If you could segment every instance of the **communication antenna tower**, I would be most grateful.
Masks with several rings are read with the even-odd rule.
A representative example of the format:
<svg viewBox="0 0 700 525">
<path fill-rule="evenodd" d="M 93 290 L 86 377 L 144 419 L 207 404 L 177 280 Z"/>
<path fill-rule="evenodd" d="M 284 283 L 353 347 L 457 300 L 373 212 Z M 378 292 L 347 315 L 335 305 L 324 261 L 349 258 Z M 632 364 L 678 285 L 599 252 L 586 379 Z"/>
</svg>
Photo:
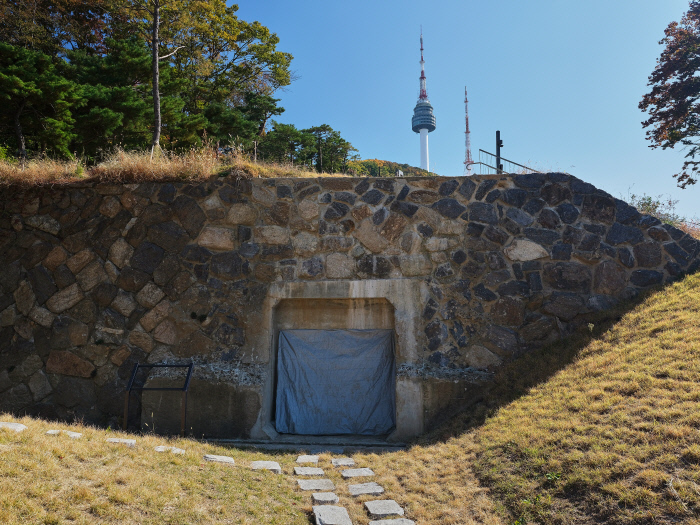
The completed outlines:
<svg viewBox="0 0 700 525">
<path fill-rule="evenodd" d="M 421 61 L 420 59 L 421 70 L 421 74 L 419 78 L 419 96 L 418 101 L 414 109 L 414 113 L 412 119 L 412 130 L 420 135 L 420 150 L 421 168 L 430 172 L 429 163 L 428 134 L 436 129 L 436 120 L 433 112 L 433 108 L 428 99 L 426 84 L 426 79 L 423 54 L 423 43 L 422 26 L 421 28 L 420 43 Z"/>
<path fill-rule="evenodd" d="M 467 89 L 465 85 L 465 122 L 466 126 L 465 131 L 465 158 L 464 162 L 465 168 L 465 176 L 472 176 L 472 165 L 474 164 L 471 153 L 470 135 L 468 107 Z"/>
</svg>

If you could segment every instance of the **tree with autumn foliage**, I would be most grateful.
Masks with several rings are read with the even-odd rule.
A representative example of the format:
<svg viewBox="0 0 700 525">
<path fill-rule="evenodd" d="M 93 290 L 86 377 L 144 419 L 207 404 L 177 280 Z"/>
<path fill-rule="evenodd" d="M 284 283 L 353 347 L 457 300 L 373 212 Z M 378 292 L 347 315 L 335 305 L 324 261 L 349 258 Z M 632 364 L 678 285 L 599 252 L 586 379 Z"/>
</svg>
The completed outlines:
<svg viewBox="0 0 700 525">
<path fill-rule="evenodd" d="M 665 36 L 659 43 L 665 46 L 654 70 L 650 76 L 648 84 L 652 89 L 640 102 L 639 108 L 649 114 L 649 118 L 642 123 L 643 127 L 648 128 L 646 135 L 653 148 L 673 148 L 678 144 L 688 148 L 681 172 L 674 175 L 680 187 L 684 188 L 697 182 L 697 175 L 700 170 L 700 161 L 695 159 L 700 153 L 700 7 L 700 0 L 692 0 L 687 11 L 679 22 L 673 22 L 665 29 Z"/>
</svg>

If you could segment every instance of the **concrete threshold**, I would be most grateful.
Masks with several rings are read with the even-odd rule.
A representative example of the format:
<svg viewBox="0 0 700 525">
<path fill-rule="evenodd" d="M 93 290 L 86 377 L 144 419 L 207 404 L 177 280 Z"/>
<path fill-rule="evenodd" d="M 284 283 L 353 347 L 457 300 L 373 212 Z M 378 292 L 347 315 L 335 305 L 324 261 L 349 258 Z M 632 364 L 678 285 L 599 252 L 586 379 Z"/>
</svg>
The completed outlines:
<svg viewBox="0 0 700 525">
<path fill-rule="evenodd" d="M 333 436 L 280 435 L 274 440 L 226 439 L 212 439 L 206 440 L 219 445 L 244 448 L 254 448 L 264 450 L 272 450 L 317 453 L 326 452 L 337 453 L 370 452 L 378 453 L 399 451 L 406 448 L 406 443 L 390 443 L 379 437 L 357 436 L 353 435 Z"/>
</svg>

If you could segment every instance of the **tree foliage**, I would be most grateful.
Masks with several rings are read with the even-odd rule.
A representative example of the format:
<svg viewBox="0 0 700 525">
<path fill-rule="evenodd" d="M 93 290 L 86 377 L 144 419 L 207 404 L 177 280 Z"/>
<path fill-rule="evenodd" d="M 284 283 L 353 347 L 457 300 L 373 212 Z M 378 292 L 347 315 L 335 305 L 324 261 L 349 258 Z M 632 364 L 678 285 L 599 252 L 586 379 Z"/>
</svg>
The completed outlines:
<svg viewBox="0 0 700 525">
<path fill-rule="evenodd" d="M 642 99 L 638 107 L 649 114 L 649 118 L 641 124 L 647 129 L 646 136 L 651 143 L 651 148 L 673 148 L 678 144 L 688 148 L 681 172 L 674 175 L 680 187 L 684 188 L 697 182 L 697 175 L 700 170 L 700 161 L 694 160 L 700 151 L 700 1 L 692 0 L 688 10 L 679 22 L 673 22 L 665 29 L 665 36 L 659 43 L 665 46 L 654 70 L 650 76 L 648 84 L 652 89 Z"/>
</svg>

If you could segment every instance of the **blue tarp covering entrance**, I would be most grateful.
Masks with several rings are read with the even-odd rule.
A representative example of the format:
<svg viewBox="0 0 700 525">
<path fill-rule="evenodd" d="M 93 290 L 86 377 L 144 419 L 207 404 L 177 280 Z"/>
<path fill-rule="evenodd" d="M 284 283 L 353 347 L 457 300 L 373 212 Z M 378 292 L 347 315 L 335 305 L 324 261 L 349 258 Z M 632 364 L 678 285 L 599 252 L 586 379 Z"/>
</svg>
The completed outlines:
<svg viewBox="0 0 700 525">
<path fill-rule="evenodd" d="M 276 430 L 281 433 L 312 435 L 335 435 L 339 434 L 380 435 L 387 434 L 395 428 L 395 370 L 393 340 L 393 330 L 282 330 L 279 335 L 277 370 L 276 417 Z"/>
</svg>

